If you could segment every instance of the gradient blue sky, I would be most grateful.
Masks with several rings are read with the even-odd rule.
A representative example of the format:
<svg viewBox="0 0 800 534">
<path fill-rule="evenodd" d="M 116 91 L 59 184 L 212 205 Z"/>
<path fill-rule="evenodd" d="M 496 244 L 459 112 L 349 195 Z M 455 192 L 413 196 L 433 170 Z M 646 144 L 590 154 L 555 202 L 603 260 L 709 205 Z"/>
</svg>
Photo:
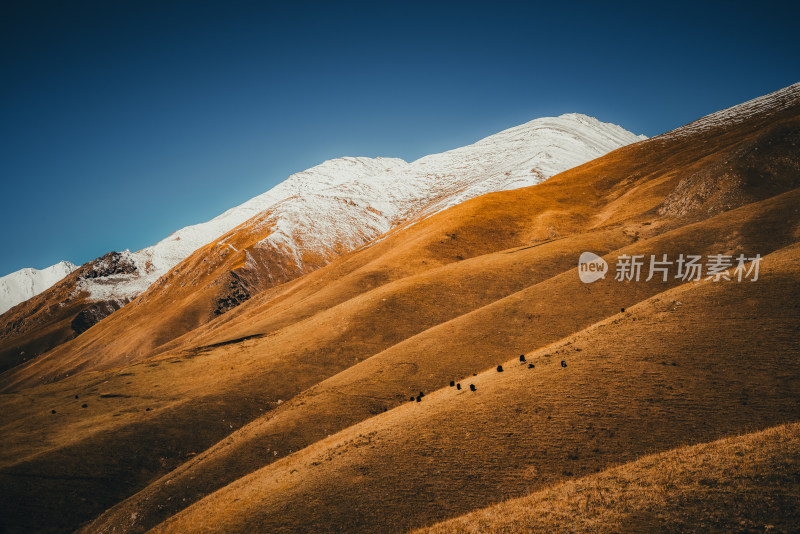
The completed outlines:
<svg viewBox="0 0 800 534">
<path fill-rule="evenodd" d="M 154 243 L 180 227 L 206 220 L 270 188 L 291 174 L 331 158 L 346 155 L 399 157 L 409 160 L 462 145 L 538 117 L 578 111 L 652 137 L 711 112 L 786 86 L 800 79 L 796 26 L 800 13 L 796 2 L 540 3 L 344 3 L 136 0 L 69 1 L 7 0 L 0 9 L 0 173 L 2 188 L 0 275 L 28 266 L 43 268 L 65 258 L 79 265 L 110 250 L 137 250 Z"/>
</svg>

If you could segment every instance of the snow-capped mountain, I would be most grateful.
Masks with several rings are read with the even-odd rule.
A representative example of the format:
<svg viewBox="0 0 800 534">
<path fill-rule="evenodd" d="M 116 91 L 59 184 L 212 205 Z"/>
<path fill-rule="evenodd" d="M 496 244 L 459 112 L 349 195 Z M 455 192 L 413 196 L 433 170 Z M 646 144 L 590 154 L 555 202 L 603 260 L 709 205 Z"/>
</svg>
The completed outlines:
<svg viewBox="0 0 800 534">
<path fill-rule="evenodd" d="M 486 138 L 472 145 L 425 157 L 410 163 L 396 158 L 345 157 L 327 161 L 315 167 L 293 175 L 279 185 L 208 222 L 181 229 L 155 245 L 129 255 L 137 268 L 135 273 L 116 275 L 112 278 L 83 280 L 79 289 L 88 291 L 92 301 L 131 300 L 194 251 L 246 221 L 252 233 L 270 234 L 258 243 L 257 248 L 280 250 L 289 255 L 299 272 L 305 269 L 303 254 L 311 253 L 322 264 L 335 255 L 357 248 L 405 221 L 422 215 L 426 216 L 482 194 L 537 184 L 557 173 L 591 160 L 619 147 L 644 139 L 616 125 L 578 114 L 567 114 L 559 117 L 537 119 Z M 221 242 L 232 250 L 238 251 L 233 242 Z"/>
<path fill-rule="evenodd" d="M 462 202 L 487 193 L 535 185 L 560 172 L 589 161 L 625 145 L 645 139 L 617 126 L 578 113 L 537 119 L 486 138 L 471 145 L 408 162 L 395 158 L 346 157 L 334 159 L 293 175 L 275 187 L 205 223 L 183 228 L 151 247 L 135 252 L 110 253 L 84 265 L 71 277 L 31 300 L 13 316 L 5 316 L 6 327 L 0 324 L 0 357 L 5 350 L 16 361 L 43 353 L 69 340 L 86 345 L 86 350 L 131 354 L 146 353 L 224 313 L 262 291 L 319 268 L 341 255 L 375 242 L 388 232 L 405 227 Z M 126 310 L 124 326 L 108 316 L 124 306 Z M 137 331 L 136 336 L 118 335 L 119 329 Z M 133 308 L 127 304 L 141 294 Z"/>
<path fill-rule="evenodd" d="M 0 314 L 1 314 L 18 304 L 27 300 L 49 288 L 75 270 L 77 266 L 68 261 L 62 261 L 54 265 L 44 269 L 25 268 L 7 275 L 0 278 Z"/>
<path fill-rule="evenodd" d="M 296 180 L 300 177 L 321 187 L 308 187 L 303 193 L 283 199 L 246 222 L 234 232 L 214 245 L 236 251 L 244 244 L 243 261 L 246 267 L 263 270 L 266 266 L 269 281 L 281 282 L 285 277 L 287 268 L 293 273 L 304 272 L 343 253 L 361 246 L 404 223 L 426 217 L 472 198 L 488 193 L 535 185 L 558 173 L 596 158 L 620 147 L 647 138 L 633 134 L 620 127 L 581 114 L 567 114 L 559 117 L 537 119 L 491 136 L 471 145 L 438 154 L 430 155 L 410 163 L 397 159 L 341 158 L 329 161 L 289 179 Z M 265 262 L 265 257 L 277 254 L 287 259 L 270 266 Z M 315 265 L 309 266 L 304 258 L 312 258 Z"/>
<path fill-rule="evenodd" d="M 134 253 L 127 251 L 121 253 L 137 267 L 134 273 L 81 281 L 79 289 L 87 291 L 92 301 L 118 300 L 130 300 L 145 290 L 160 277 L 200 247 L 214 240 L 245 221 L 287 198 L 339 185 L 345 181 L 371 175 L 386 168 L 406 163 L 398 159 L 376 158 L 354 158 L 363 164 L 356 166 L 340 162 L 332 162 L 315 172 L 307 171 L 296 173 L 270 190 L 239 205 L 206 222 L 182 228 L 156 244 Z"/>
</svg>

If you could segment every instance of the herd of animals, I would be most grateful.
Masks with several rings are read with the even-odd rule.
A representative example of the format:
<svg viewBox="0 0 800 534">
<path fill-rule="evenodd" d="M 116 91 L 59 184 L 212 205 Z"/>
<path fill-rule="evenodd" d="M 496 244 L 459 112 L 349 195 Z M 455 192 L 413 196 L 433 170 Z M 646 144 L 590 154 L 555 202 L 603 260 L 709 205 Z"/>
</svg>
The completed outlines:
<svg viewBox="0 0 800 534">
<path fill-rule="evenodd" d="M 523 364 L 527 363 L 527 367 L 531 369 L 535 368 L 535 364 L 526 362 L 526 358 L 524 354 L 519 355 L 519 362 Z M 425 395 L 422 391 L 417 396 L 411 396 L 410 401 L 420 402 Z M 451 380 L 449 384 L 450 387 L 456 387 L 457 391 L 462 389 L 461 384 Z M 474 384 L 470 384 L 469 387 L 470 391 L 474 392 L 478 389 Z M 565 360 L 561 360 L 560 364 L 562 368 L 568 367 Z M 498 373 L 504 371 L 502 365 L 498 365 L 496 369 Z M 473 377 L 477 375 L 477 373 L 473 373 Z M 622 310 L 624 313 L 624 308 Z"/>
</svg>

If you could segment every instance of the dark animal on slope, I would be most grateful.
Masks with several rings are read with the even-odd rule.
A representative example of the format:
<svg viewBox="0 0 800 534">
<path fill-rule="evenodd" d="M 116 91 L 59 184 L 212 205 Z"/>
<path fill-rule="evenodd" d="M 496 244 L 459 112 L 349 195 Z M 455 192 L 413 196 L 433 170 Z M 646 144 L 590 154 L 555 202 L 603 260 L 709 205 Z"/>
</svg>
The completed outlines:
<svg viewBox="0 0 800 534">
<path fill-rule="evenodd" d="M 567 367 L 567 365 L 565 361 L 563 359 L 561 362 L 561 367 L 563 368 Z"/>
<path fill-rule="evenodd" d="M 470 389 L 472 392 L 476 391 L 477 388 L 476 387 L 474 384 L 470 384 Z"/>
<path fill-rule="evenodd" d="M 520 355 L 519 357 L 519 361 L 521 362 L 525 362 L 526 360 L 525 355 Z"/>
<path fill-rule="evenodd" d="M 497 372 L 503 372 L 503 368 L 502 365 L 498 365 L 497 368 Z"/>
<path fill-rule="evenodd" d="M 460 383 L 456 385 L 457 390 L 461 390 L 461 386 Z"/>
<path fill-rule="evenodd" d="M 450 381 L 450 385 L 449 383 L 450 387 L 451 387 L 455 386 L 455 382 L 454 381 Z"/>
<path fill-rule="evenodd" d="M 529 369 L 535 368 L 535 365 L 533 363 L 529 363 L 528 366 Z"/>
</svg>

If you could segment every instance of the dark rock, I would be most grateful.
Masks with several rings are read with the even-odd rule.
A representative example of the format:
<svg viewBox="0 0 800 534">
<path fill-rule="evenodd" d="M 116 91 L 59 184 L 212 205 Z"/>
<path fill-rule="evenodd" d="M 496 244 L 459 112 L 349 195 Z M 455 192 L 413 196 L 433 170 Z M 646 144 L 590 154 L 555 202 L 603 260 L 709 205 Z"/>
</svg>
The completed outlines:
<svg viewBox="0 0 800 534">
<path fill-rule="evenodd" d="M 218 297 L 214 311 L 214 315 L 221 315 L 243 303 L 251 298 L 251 293 L 247 284 L 236 271 L 229 271 L 227 283 Z"/>
<path fill-rule="evenodd" d="M 129 253 L 121 253 L 112 251 L 100 257 L 81 268 L 79 278 L 84 279 L 92 279 L 110 277 L 108 276 L 123 274 L 132 274 L 137 272 L 137 268 L 132 258 Z"/>
<path fill-rule="evenodd" d="M 76 337 L 90 328 L 125 305 L 128 301 L 104 301 L 95 303 L 79 312 L 73 319 L 71 323 L 71 327 Z"/>
</svg>

